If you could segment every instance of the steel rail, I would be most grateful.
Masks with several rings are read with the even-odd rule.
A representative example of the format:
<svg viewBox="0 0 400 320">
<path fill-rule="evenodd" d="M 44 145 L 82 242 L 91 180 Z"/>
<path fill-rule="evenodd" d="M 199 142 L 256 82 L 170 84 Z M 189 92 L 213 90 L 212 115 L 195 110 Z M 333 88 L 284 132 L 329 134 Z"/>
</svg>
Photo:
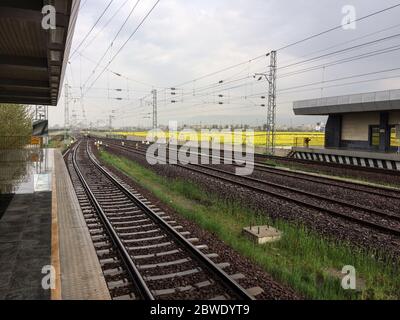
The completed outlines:
<svg viewBox="0 0 400 320">
<path fill-rule="evenodd" d="M 302 172 L 298 172 L 288 171 L 284 169 L 276 168 L 267 165 L 267 164 L 257 161 L 253 161 L 255 169 L 260 171 L 293 178 L 331 186 L 340 187 L 359 192 L 364 192 L 370 194 L 387 197 L 387 198 L 400 199 L 400 189 L 397 190 L 392 188 L 377 186 L 372 187 L 370 186 L 355 182 L 341 181 L 327 177 L 321 177 L 315 176 Z M 354 186 L 349 186 L 349 184 L 357 185 L 361 187 L 380 190 L 383 192 L 398 192 L 399 195 L 388 194 L 384 194 L 373 190 L 361 190 Z M 209 159 L 216 158 L 222 160 L 226 159 L 221 156 L 217 156 L 209 155 Z M 319 179 L 324 180 L 329 180 L 329 182 L 319 181 L 315 181 Z M 200 156 L 203 156 L 203 154 L 199 153 L 194 153 Z M 338 185 L 341 183 L 346 184 L 346 186 Z M 171 150 L 176 151 L 175 148 Z M 170 150 L 171 148 L 167 149 Z"/>
<path fill-rule="evenodd" d="M 302 200 L 293 198 L 282 194 L 257 187 L 232 179 L 200 170 L 195 168 L 177 164 L 176 166 L 203 174 L 218 179 L 243 187 L 259 192 L 283 199 L 287 201 L 294 202 L 303 206 L 320 211 L 325 212 L 333 216 L 337 216 L 349 221 L 350 221 L 391 234 L 398 236 L 400 236 L 400 230 L 395 229 L 390 227 L 383 226 L 372 222 L 363 220 L 355 217 L 326 208 L 316 205 L 312 204 Z M 130 152 L 137 153 L 143 155 L 143 151 L 135 150 L 131 148 L 114 145 L 111 146 Z M 374 214 L 379 215 L 383 215 L 387 218 L 392 218 L 394 216 L 386 213 L 373 211 Z M 364 210 L 364 208 L 357 207 L 357 205 L 349 204 L 358 209 Z M 206 169 L 213 170 L 217 171 L 218 169 L 207 167 L 205 166 Z M 232 172 L 224 172 L 236 177 Z M 265 184 L 266 182 L 262 180 L 258 182 Z M 399 219 L 396 215 L 394 219 Z M 278 186 L 282 188 L 287 188 L 282 186 Z M 342 203 L 342 205 L 347 205 L 346 203 Z M 311 197 L 315 194 L 310 194 Z M 319 197 L 324 197 L 322 196 L 316 195 Z M 297 190 L 300 191 L 304 193 L 304 191 Z M 369 210 L 373 209 L 367 208 Z M 331 198 L 330 201 L 333 201 Z M 338 201 L 340 200 L 333 200 Z"/>
<path fill-rule="evenodd" d="M 397 176 L 400 176 L 400 171 L 396 170 L 381 168 L 376 168 L 359 166 L 350 164 L 343 164 L 330 162 L 326 162 L 314 160 L 307 159 L 301 159 L 285 157 L 274 156 L 268 155 L 257 154 L 254 156 L 261 158 L 282 161 L 296 163 L 315 165 L 325 166 L 326 167 L 346 169 L 366 172 L 369 173 L 378 173 Z"/>
<path fill-rule="evenodd" d="M 347 184 L 347 186 L 339 186 L 354 191 L 359 191 L 395 199 L 400 199 L 400 188 L 395 188 L 384 186 L 373 185 L 368 185 L 355 181 L 343 181 L 336 179 L 338 178 L 324 176 L 320 177 L 305 172 L 293 171 L 289 171 L 289 169 L 276 168 L 261 161 L 254 161 L 253 162 L 256 170 L 268 172 L 269 171 L 273 171 L 278 175 L 286 176 L 296 178 L 295 175 L 305 177 L 301 179 L 327 185 L 336 186 L 340 183 Z M 393 175 L 397 175 L 397 170 L 382 169 L 363 167 L 345 164 L 329 163 L 319 162 L 321 161 L 299 159 L 264 155 L 258 154 L 254 154 L 255 157 L 268 158 L 289 162 L 315 162 L 312 164 L 317 164 L 334 167 L 342 168 L 351 167 L 351 169 L 367 171 L 373 173 L 377 170 L 376 172 Z M 373 190 L 361 190 L 356 188 L 358 187 L 349 186 L 349 184 L 366 188 L 379 190 L 383 192 L 398 192 L 399 195 L 384 194 Z M 224 159 L 224 157 L 220 156 L 209 155 L 210 158 Z M 116 142 L 121 140 L 107 138 L 103 140 Z M 330 182 L 316 181 L 313 179 L 330 180 Z M 122 140 L 128 142 L 133 142 L 128 140 Z M 204 154 L 196 153 L 200 156 Z M 167 148 L 171 150 L 171 147 Z"/>
<path fill-rule="evenodd" d="M 362 184 L 346 181 L 342 181 L 334 179 L 327 177 L 321 177 L 308 174 L 307 173 L 290 171 L 284 169 L 274 168 L 259 162 L 255 162 L 256 169 L 260 171 L 296 179 L 300 179 L 304 181 L 308 181 L 325 185 L 330 186 L 340 187 L 346 189 L 359 192 L 363 192 L 374 195 L 381 196 L 394 199 L 400 199 L 400 190 L 397 190 L 389 188 L 383 188 L 379 186 L 374 186 Z M 363 188 L 374 189 L 380 190 L 383 192 L 398 192 L 399 195 L 386 194 L 372 190 L 365 190 L 359 189 L 355 186 L 350 186 L 349 184 L 357 185 Z M 318 179 L 325 180 L 330 180 L 328 181 L 318 181 Z"/>
<path fill-rule="evenodd" d="M 126 188 L 117 181 L 102 165 L 98 163 L 89 150 L 88 144 L 86 152 L 87 151 L 89 158 L 99 171 L 100 171 L 121 191 L 155 222 L 166 232 L 171 236 L 197 260 L 201 265 L 205 266 L 207 270 L 217 278 L 221 280 L 223 285 L 230 290 L 240 298 L 244 300 L 256 300 L 250 294 L 218 266 L 209 258 L 177 231 L 167 223 L 148 206 L 139 199 Z"/>
<path fill-rule="evenodd" d="M 377 209 L 373 209 L 365 206 L 355 204 L 348 201 L 335 199 L 331 198 L 311 192 L 301 190 L 296 188 L 285 186 L 275 183 L 251 177 L 245 176 L 241 176 L 238 178 L 242 178 L 246 180 L 270 186 L 297 193 L 303 195 L 313 197 L 317 199 L 334 203 L 340 205 L 349 207 L 358 210 L 362 210 L 384 218 L 392 219 L 400 222 L 400 215 L 396 215 L 385 212 Z M 231 172 L 224 170 L 203 165 L 193 165 L 217 172 L 233 176 L 237 176 Z"/>
<path fill-rule="evenodd" d="M 233 184 L 267 194 L 289 201 L 320 211 L 323 211 L 329 214 L 334 216 L 338 216 L 344 219 L 363 225 L 370 227 L 398 236 L 400 236 L 400 230 L 395 229 L 390 227 L 383 226 L 375 223 L 356 218 L 346 214 L 335 211 L 330 209 L 315 205 L 299 199 L 295 199 L 291 197 L 275 192 L 270 191 L 257 187 L 244 183 L 238 181 L 233 179 L 222 177 L 216 174 L 209 173 L 193 168 L 189 168 L 185 166 L 181 166 L 190 170 L 195 171 L 199 173 L 207 175 L 211 177 L 226 181 Z M 208 167 L 205 168 L 209 169 Z"/>
<path fill-rule="evenodd" d="M 122 241 L 114 229 L 111 223 L 107 217 L 101 206 L 94 195 L 80 170 L 76 160 L 76 152 L 80 145 L 80 141 L 75 148 L 72 157 L 73 165 L 76 172 L 80 181 L 92 204 L 97 212 L 111 239 L 113 243 L 117 248 L 126 267 L 133 282 L 133 284 L 136 288 L 143 299 L 148 300 L 155 300 L 155 299 L 136 266 Z"/>
</svg>

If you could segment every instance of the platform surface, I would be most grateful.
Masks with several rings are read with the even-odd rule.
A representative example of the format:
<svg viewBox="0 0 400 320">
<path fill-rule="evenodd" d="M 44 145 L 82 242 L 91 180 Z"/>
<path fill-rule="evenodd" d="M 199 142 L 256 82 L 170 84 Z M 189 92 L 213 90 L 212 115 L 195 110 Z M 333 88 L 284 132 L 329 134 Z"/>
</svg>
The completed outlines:
<svg viewBox="0 0 400 320">
<path fill-rule="evenodd" d="M 110 300 L 109 291 L 105 282 L 101 268 L 95 251 L 77 198 L 67 169 L 60 152 L 56 150 L 55 155 L 55 178 L 59 240 L 59 246 L 61 277 L 61 299 L 68 300 Z"/>
<path fill-rule="evenodd" d="M 0 210 L 0 300 L 47 300 L 51 298 L 51 291 L 42 287 L 42 281 L 45 276 L 42 272 L 42 268 L 51 264 L 52 188 L 53 150 L 34 150 L 0 151 L 0 195 L 2 203 Z"/>
<path fill-rule="evenodd" d="M 0 151 L 0 300 L 48 300 L 53 299 L 84 300 L 111 299 L 85 222 L 61 153 L 51 149 L 27 149 L 14 151 Z M 43 288 L 42 282 L 48 273 L 49 267 L 55 271 L 55 289 Z"/>
</svg>

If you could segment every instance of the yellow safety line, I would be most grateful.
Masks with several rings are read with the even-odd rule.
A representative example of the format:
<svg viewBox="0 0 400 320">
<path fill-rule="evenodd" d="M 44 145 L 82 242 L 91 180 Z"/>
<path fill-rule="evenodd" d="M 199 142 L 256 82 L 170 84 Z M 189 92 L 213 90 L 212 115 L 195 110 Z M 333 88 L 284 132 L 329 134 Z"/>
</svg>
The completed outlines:
<svg viewBox="0 0 400 320">
<path fill-rule="evenodd" d="M 53 150 L 54 154 L 54 159 L 53 163 L 54 165 L 52 177 L 52 225 L 51 248 L 51 264 L 54 268 L 56 272 L 56 280 L 55 278 L 56 285 L 55 289 L 51 291 L 51 300 L 62 300 L 61 287 L 61 273 L 60 264 L 59 241 L 58 214 L 57 197 L 56 177 L 55 170 L 55 165 L 56 161 L 55 157 L 55 153 Z"/>
</svg>

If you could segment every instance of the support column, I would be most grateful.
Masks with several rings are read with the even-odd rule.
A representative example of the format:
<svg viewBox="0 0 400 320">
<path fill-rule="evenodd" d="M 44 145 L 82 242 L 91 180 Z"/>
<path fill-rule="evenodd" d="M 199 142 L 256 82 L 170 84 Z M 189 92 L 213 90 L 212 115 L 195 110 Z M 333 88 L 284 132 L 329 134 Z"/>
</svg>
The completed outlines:
<svg viewBox="0 0 400 320">
<path fill-rule="evenodd" d="M 389 113 L 387 112 L 381 112 L 380 115 L 380 138 L 379 151 L 386 152 L 390 151 L 389 150 L 390 144 L 390 140 L 389 119 Z"/>
<path fill-rule="evenodd" d="M 330 114 L 326 125 L 325 136 L 325 147 L 328 148 L 340 148 L 341 144 L 342 119 L 342 115 L 332 114 L 331 116 Z"/>
</svg>

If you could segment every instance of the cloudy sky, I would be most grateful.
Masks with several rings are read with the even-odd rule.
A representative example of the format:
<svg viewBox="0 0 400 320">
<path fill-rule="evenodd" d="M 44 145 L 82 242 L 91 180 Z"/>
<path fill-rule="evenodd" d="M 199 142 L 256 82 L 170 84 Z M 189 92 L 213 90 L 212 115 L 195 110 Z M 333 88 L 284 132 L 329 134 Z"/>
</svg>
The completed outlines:
<svg viewBox="0 0 400 320">
<path fill-rule="evenodd" d="M 120 52 L 121 48 L 157 0 L 114 0 L 91 33 L 86 36 L 111 0 L 82 0 L 66 77 L 71 118 L 75 121 L 104 126 L 110 115 L 114 115 L 113 126 L 151 126 L 151 90 L 156 89 L 158 96 L 159 123 L 166 124 L 170 119 L 189 124 L 210 123 L 223 124 L 236 123 L 261 124 L 265 122 L 266 109 L 260 105 L 266 104 L 267 81 L 252 78 L 255 73 L 267 72 L 270 60 L 263 55 L 272 50 L 278 50 L 278 88 L 277 120 L 279 124 L 300 124 L 317 122 L 319 118 L 293 116 L 292 101 L 319 97 L 400 88 L 400 70 L 382 71 L 399 68 L 400 38 L 400 7 L 358 22 L 354 29 L 340 29 L 279 51 L 286 45 L 341 24 L 344 17 L 343 8 L 349 5 L 355 7 L 356 19 L 396 4 L 395 0 L 355 0 L 351 2 L 337 0 L 162 0 Z M 64 92 L 57 106 L 50 109 L 50 124 L 64 125 Z M 306 62 L 305 60 L 365 43 L 369 44 Z M 205 76 L 233 65 L 238 66 L 209 76 Z M 125 20 L 127 22 L 116 37 Z"/>
</svg>

